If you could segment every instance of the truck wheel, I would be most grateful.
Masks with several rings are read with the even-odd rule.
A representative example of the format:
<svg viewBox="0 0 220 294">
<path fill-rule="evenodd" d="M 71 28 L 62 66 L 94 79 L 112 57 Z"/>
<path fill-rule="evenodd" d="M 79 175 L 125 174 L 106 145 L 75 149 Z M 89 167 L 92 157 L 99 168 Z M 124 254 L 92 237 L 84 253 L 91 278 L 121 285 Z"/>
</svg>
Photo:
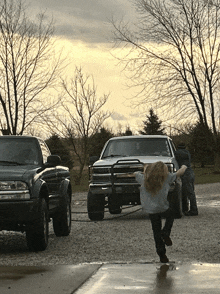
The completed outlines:
<svg viewBox="0 0 220 294">
<path fill-rule="evenodd" d="M 30 251 L 42 251 L 46 249 L 48 244 L 48 229 L 49 231 L 48 224 L 48 212 L 47 205 L 45 199 L 41 199 L 41 201 L 39 211 L 39 218 L 31 225 L 29 227 L 26 232 L 26 235 L 27 245 Z"/>
<path fill-rule="evenodd" d="M 93 194 L 90 192 L 89 191 L 87 198 L 87 206 L 88 216 L 90 220 L 96 221 L 103 220 L 104 216 L 104 210 L 105 200 L 103 195 L 99 195 Z"/>
<path fill-rule="evenodd" d="M 115 205 L 111 205 L 110 207 L 109 205 L 109 210 L 110 214 L 120 214 L 122 211 L 121 207 L 116 205 L 114 206 Z"/>
<path fill-rule="evenodd" d="M 71 203 L 70 198 L 67 194 L 66 197 L 64 197 L 62 204 L 61 204 L 59 212 L 53 217 L 53 226 L 54 232 L 57 237 L 63 236 L 67 236 L 70 234 L 71 228 Z"/>
</svg>

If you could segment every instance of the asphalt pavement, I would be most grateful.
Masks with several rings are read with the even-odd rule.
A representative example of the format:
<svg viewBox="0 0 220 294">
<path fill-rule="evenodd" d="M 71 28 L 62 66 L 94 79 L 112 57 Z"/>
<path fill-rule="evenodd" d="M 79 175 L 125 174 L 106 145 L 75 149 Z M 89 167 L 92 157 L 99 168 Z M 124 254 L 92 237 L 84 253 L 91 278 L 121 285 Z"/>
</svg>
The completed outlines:
<svg viewBox="0 0 220 294">
<path fill-rule="evenodd" d="M 171 262 L 166 264 L 156 263 L 134 263 L 106 264 L 100 263 L 73 265 L 39 266 L 20 266 L 14 267 L 12 266 L 0 267 L 0 294 L 27 294 L 74 294 L 122 294 L 126 293 L 145 294 L 207 294 L 220 293 L 220 264 L 198 263 L 189 263 Z"/>
</svg>

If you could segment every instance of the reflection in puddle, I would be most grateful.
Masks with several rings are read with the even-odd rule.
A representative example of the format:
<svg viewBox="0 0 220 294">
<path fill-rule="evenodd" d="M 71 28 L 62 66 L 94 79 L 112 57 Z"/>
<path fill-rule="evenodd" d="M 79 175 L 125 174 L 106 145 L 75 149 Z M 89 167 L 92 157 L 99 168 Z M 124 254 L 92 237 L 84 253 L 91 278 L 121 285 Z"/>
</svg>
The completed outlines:
<svg viewBox="0 0 220 294">
<path fill-rule="evenodd" d="M 156 269 L 158 269 L 158 270 L 156 278 L 156 284 L 155 293 L 159 294 L 160 293 L 164 293 L 162 294 L 169 293 L 173 293 L 173 286 L 174 282 L 173 278 L 167 275 L 168 272 L 176 270 L 176 266 L 173 264 L 165 264 Z"/>
<path fill-rule="evenodd" d="M 169 269 L 169 271 L 178 270 L 178 268 L 174 265 L 176 264 L 170 263 L 166 263 L 168 264 L 164 264 L 158 267 L 157 268 L 158 271 L 163 272 L 167 272 Z"/>
</svg>

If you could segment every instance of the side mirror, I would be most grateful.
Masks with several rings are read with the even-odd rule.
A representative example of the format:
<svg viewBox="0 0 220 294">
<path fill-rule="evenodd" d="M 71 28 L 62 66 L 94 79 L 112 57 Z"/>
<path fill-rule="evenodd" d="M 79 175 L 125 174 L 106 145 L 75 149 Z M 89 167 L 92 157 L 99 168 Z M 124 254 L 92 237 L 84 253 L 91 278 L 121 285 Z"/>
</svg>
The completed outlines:
<svg viewBox="0 0 220 294">
<path fill-rule="evenodd" d="M 49 157 L 48 155 L 47 161 L 42 167 L 37 170 L 37 173 L 39 173 L 46 169 L 47 168 L 51 167 L 55 167 L 61 164 L 61 160 L 60 156 L 56 155 L 50 155 Z"/>
<path fill-rule="evenodd" d="M 61 164 L 61 160 L 60 156 L 56 155 L 52 155 L 48 156 L 47 160 L 46 165 L 53 167 L 57 166 Z"/>
<path fill-rule="evenodd" d="M 90 156 L 89 159 L 89 165 L 93 165 L 99 158 L 99 156 Z"/>
</svg>

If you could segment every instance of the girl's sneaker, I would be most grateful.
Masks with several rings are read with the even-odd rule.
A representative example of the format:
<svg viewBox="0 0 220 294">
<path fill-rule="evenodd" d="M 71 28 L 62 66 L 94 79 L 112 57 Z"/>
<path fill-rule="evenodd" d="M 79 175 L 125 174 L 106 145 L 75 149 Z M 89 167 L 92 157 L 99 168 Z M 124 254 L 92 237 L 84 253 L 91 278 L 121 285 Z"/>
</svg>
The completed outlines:
<svg viewBox="0 0 220 294">
<path fill-rule="evenodd" d="M 170 246 L 172 246 L 172 241 L 170 237 L 165 235 L 161 237 L 163 238 L 163 240 L 165 244 L 165 245 Z"/>
<path fill-rule="evenodd" d="M 168 263 L 169 261 L 169 260 L 166 255 L 166 254 L 162 255 L 160 257 L 160 262 L 163 263 Z"/>
</svg>

